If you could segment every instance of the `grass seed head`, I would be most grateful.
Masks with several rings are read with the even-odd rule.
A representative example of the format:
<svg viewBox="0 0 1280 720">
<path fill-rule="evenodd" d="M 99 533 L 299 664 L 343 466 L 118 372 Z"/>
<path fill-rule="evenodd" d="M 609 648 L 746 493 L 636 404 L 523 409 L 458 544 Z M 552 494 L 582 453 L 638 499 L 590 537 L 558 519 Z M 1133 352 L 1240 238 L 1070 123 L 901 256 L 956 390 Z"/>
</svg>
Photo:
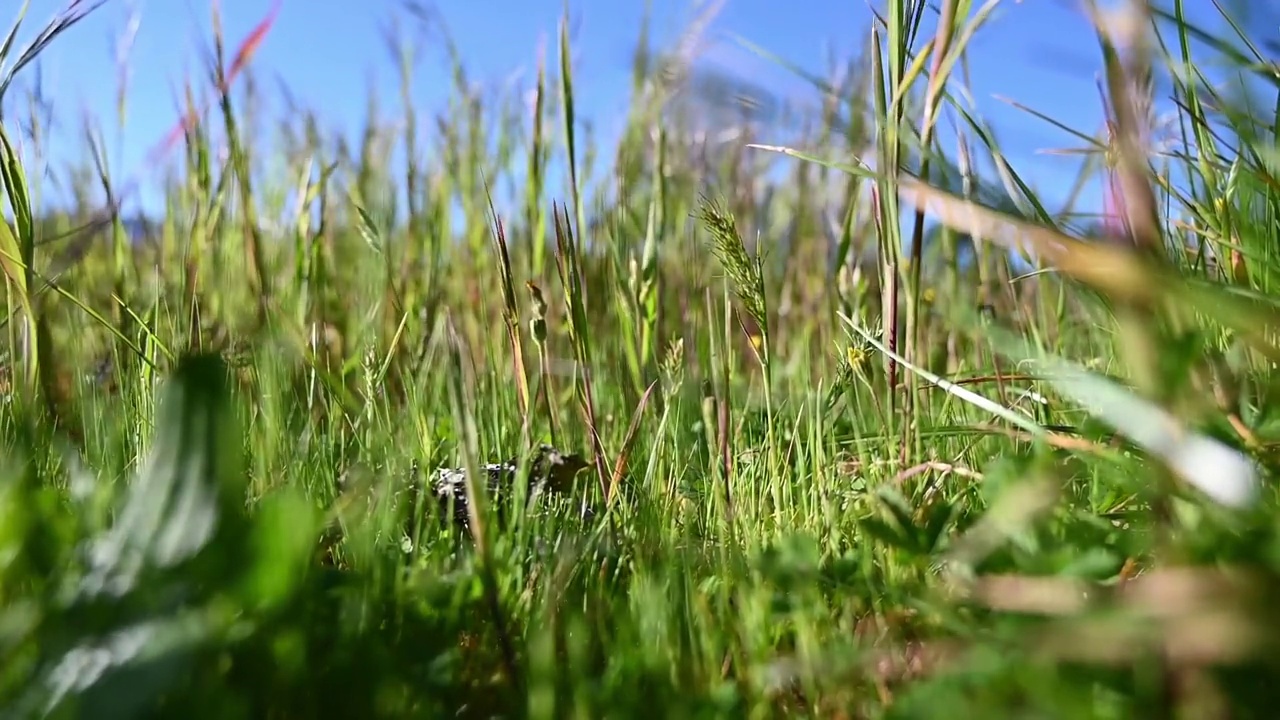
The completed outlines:
<svg viewBox="0 0 1280 720">
<path fill-rule="evenodd" d="M 762 268 L 758 258 L 753 258 L 748 254 L 733 217 L 721 202 L 704 199 L 699 207 L 698 218 L 711 236 L 711 250 L 725 271 L 748 315 L 762 327 L 765 323 L 765 300 Z"/>
</svg>

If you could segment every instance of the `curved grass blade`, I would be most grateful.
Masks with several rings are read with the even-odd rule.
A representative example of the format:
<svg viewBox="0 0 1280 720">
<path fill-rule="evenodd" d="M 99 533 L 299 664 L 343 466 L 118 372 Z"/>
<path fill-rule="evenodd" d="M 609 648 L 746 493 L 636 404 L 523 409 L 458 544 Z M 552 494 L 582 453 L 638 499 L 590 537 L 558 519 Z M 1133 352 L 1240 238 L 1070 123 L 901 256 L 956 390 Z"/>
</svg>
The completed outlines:
<svg viewBox="0 0 1280 720">
<path fill-rule="evenodd" d="M 1258 473 L 1251 461 L 1242 453 L 1217 440 L 1193 431 L 1172 414 L 1116 382 L 1093 373 L 1067 360 L 1044 353 L 1022 339 L 995 328 L 989 328 L 992 342 L 1001 353 L 1018 362 L 1030 362 L 1044 369 L 1040 374 L 1059 391 L 1160 459 L 1178 476 L 1220 504 L 1231 507 L 1244 507 L 1255 502 L 1259 489 Z"/>
<path fill-rule="evenodd" d="M 1046 437 L 1047 431 L 1037 423 L 1022 415 L 965 388 L 950 382 L 928 371 L 913 364 L 893 351 L 876 339 L 873 335 L 857 325 L 855 321 L 843 313 L 839 313 L 840 319 L 854 332 L 864 340 L 905 368 L 946 392 L 962 400 L 989 412 L 1009 422 L 1039 439 Z"/>
</svg>

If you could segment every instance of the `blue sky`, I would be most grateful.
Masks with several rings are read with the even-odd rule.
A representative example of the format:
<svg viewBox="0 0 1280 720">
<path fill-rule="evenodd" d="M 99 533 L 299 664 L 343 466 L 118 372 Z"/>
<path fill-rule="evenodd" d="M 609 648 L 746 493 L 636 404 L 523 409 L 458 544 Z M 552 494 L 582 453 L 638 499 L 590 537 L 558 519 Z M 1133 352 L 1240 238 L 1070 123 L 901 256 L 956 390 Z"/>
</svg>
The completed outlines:
<svg viewBox="0 0 1280 720">
<path fill-rule="evenodd" d="M 1013 164 L 1053 199 L 1075 171 L 1079 159 L 1038 155 L 1037 149 L 1079 145 L 1076 140 L 995 99 L 996 94 L 1024 103 L 1088 132 L 1097 131 L 1101 118 L 1096 80 L 1100 65 L 1097 44 L 1075 2 L 1068 0 L 1005 0 L 971 46 L 973 94 L 981 114 L 994 124 Z M 45 55 L 43 68 L 57 116 L 74 127 L 84 111 L 98 115 L 112 138 L 116 87 L 113 46 L 134 13 L 140 20 L 131 57 L 130 111 L 121 156 L 113 158 L 117 176 L 144 173 L 143 156 L 176 121 L 173 94 L 187 72 L 200 70 L 199 38 L 208 38 L 210 0 L 112 0 L 94 16 L 62 37 Z M 374 82 L 388 103 L 395 99 L 398 81 L 380 33 L 385 22 L 410 27 L 394 0 L 285 0 L 277 24 L 254 60 L 255 71 L 268 83 L 277 78 L 333 125 L 355 130 L 362 120 L 369 83 Z M 806 98 L 805 82 L 724 38 L 725 32 L 741 35 L 777 54 L 814 71 L 822 71 L 829 56 L 850 57 L 867 36 L 870 14 L 866 1 L 804 0 L 788 4 L 772 0 L 729 0 L 709 30 L 706 62 L 744 75 L 785 97 Z M 474 80 L 495 83 L 521 72 L 530 77 L 542 40 L 552 52 L 564 0 L 438 0 L 437 8 L 449 24 Z M 606 129 L 625 109 L 630 58 L 644 7 L 644 0 L 577 0 L 568 4 L 576 25 L 578 108 Z M 415 103 L 424 110 L 439 107 L 448 85 L 442 47 L 427 46 L 415 91 Z M 267 11 L 269 0 L 222 0 L 223 23 L 232 44 L 244 36 Z M 692 0 L 653 0 L 654 30 L 662 42 L 677 36 L 696 14 Z M 33 28 L 67 0 L 34 0 L 29 26 Z M 1212 10 L 1207 0 L 1188 0 L 1199 19 Z"/>
</svg>

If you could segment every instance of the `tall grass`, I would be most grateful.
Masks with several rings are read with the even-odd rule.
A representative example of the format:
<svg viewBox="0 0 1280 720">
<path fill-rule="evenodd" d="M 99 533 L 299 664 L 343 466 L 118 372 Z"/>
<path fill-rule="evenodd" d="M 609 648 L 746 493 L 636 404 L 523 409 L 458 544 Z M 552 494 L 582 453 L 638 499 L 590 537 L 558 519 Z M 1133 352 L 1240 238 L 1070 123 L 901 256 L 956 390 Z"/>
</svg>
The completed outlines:
<svg viewBox="0 0 1280 720">
<path fill-rule="evenodd" d="M 1133 1 L 1111 16 L 1094 7 L 1110 129 L 1103 136 L 1027 112 L 1083 139 L 1110 188 L 1110 217 L 1090 224 L 1040 198 L 962 96 L 967 51 L 997 3 L 889 1 L 877 9 L 861 56 L 814 77 L 815 108 L 784 107 L 743 81 L 705 73 L 689 60 L 714 7 L 670 48 L 651 47 L 648 21 L 640 30 L 627 123 L 618 147 L 600 147 L 578 113 L 567 19 L 529 87 L 501 93 L 472 83 L 445 26 L 423 6 L 406 5 L 394 28 L 425 27 L 448 47 L 453 96 L 439 111 L 413 105 L 414 33 L 388 32 L 401 82 L 398 124 L 381 120 L 388 99 L 370 94 L 366 127 L 356 143 L 327 134 L 324 116 L 254 81 L 252 50 L 271 39 L 274 8 L 232 54 L 215 21 L 207 78 L 186 84 L 174 133 L 159 143 L 147 170 L 167 177 L 164 214 L 135 229 L 124 220 L 133 180 L 115 177 L 98 131 L 87 129 L 84 164 L 54 170 L 75 202 L 59 209 L 37 202 L 43 89 L 0 79 L 8 110 L 0 124 L 1 252 L 7 304 L 0 518 L 0 702 L 12 716 L 501 717 L 1256 717 L 1273 707 L 1280 563 L 1273 477 L 1278 464 L 1276 267 L 1280 74 L 1247 34 L 1221 36 L 1187 23 L 1183 0 L 1161 10 Z M 469 535 L 440 522 L 426 487 L 432 469 L 517 458 L 540 441 L 592 458 L 575 492 L 542 512 L 501 524 L 483 483 L 468 481 Z M 0 67 L 18 67 L 95 5 L 75 2 L 28 52 L 0 45 Z M 1201 69 L 1224 64 L 1253 83 L 1242 101 Z M 274 119 L 259 112 L 270 98 L 289 108 Z M 1171 112 L 1157 137 L 1154 108 Z"/>
</svg>

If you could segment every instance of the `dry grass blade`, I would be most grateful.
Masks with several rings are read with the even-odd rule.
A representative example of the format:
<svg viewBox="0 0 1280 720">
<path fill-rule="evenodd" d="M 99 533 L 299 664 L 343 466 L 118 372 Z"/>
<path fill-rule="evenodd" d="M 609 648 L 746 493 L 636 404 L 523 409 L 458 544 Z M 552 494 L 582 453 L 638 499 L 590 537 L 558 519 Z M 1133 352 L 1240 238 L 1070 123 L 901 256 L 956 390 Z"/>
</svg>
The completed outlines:
<svg viewBox="0 0 1280 720">
<path fill-rule="evenodd" d="M 1151 571 L 1118 586 L 1114 591 L 1061 580 L 1035 581 L 1045 599 L 1052 591 L 1061 594 L 1086 592 L 1118 610 L 1121 614 L 1063 619 L 1039 639 L 1039 650 L 1052 658 L 1110 664 L 1128 664 L 1138 660 L 1155 648 L 1170 662 L 1198 665 L 1240 663 L 1274 648 L 1275 636 L 1263 624 L 1260 612 L 1274 601 L 1268 596 L 1271 586 L 1264 579 L 1235 568 L 1176 567 Z M 1006 603 L 1011 595 L 1026 595 L 1030 578 L 1006 579 L 1002 595 Z"/>
<path fill-rule="evenodd" d="M 527 437 L 530 425 L 530 396 L 516 299 L 506 236 L 503 224 L 494 205 L 487 183 L 485 188 L 492 224 L 492 237 L 495 251 L 498 257 L 503 306 L 502 313 L 513 355 L 513 371 L 515 375 L 517 394 L 524 432 Z"/>
<path fill-rule="evenodd" d="M 971 597 L 976 602 L 995 611 L 1056 616 L 1072 616 L 1083 612 L 1088 608 L 1091 586 L 1082 580 L 1072 578 L 1042 577 L 1015 575 L 986 575 L 976 583 Z"/>
<path fill-rule="evenodd" d="M 637 438 L 641 419 L 654 389 L 658 385 L 658 380 L 653 380 L 643 394 L 634 413 L 622 446 L 615 461 L 606 496 L 606 504 L 611 503 L 617 487 L 626 468 L 631 451 Z"/>
<path fill-rule="evenodd" d="M 1039 653 L 1054 661 L 1072 661 L 1111 665 L 1129 665 L 1157 651 L 1170 663 L 1200 665 L 1239 663 L 1254 657 L 1274 646 L 1274 636 L 1262 627 L 1256 610 L 1266 606 L 1265 584 L 1240 570 L 1180 567 L 1154 570 L 1111 587 L 1069 578 L 1016 575 L 988 575 L 976 580 L 969 596 L 972 601 L 999 612 L 1042 615 L 1058 619 L 1033 641 Z"/>
<path fill-rule="evenodd" d="M 1280 360 L 1280 349 L 1274 334 L 1280 327 L 1280 315 L 1272 306 L 1223 292 L 1219 287 L 1187 281 L 1166 265 L 1124 246 L 1075 238 L 1054 230 L 1015 218 L 1007 214 L 963 199 L 912 178 L 903 177 L 899 182 L 901 196 L 908 203 L 924 207 L 942 222 L 957 231 L 1013 251 L 1030 252 L 1042 263 L 1116 300 L 1135 307 L 1169 301 L 1189 312 L 1202 313 L 1236 330 L 1258 350 L 1274 360 Z"/>
<path fill-rule="evenodd" d="M 1172 665 L 1188 664 L 1192 665 L 1235 664 L 1256 656 L 1265 649 L 1257 623 L 1242 614 L 1219 610 L 1210 610 L 1200 614 L 1157 626 L 1153 628 L 1129 618 L 1098 617 L 1067 620 L 1046 632 L 1040 639 L 1039 652 L 1056 661 L 1086 662 L 1103 665 L 1130 665 L 1156 652 Z"/>
<path fill-rule="evenodd" d="M 1134 253 L 1121 247 L 1073 238 L 1057 231 L 1030 223 L 963 199 L 904 176 L 899 182 L 900 197 L 905 201 L 932 213 L 949 227 L 1014 251 L 1031 252 L 1042 261 L 1069 276 L 1117 298 L 1139 303 L 1148 303 L 1158 298 L 1164 280 L 1158 270 Z"/>
<path fill-rule="evenodd" d="M 1150 134 L 1152 99 L 1152 74 L 1145 31 L 1150 26 L 1149 9 L 1145 0 L 1131 0 L 1120 10 L 1103 15 L 1092 0 L 1088 7 L 1101 36 L 1110 106 L 1114 116 L 1115 198 L 1129 238 L 1134 245 L 1154 257 L 1163 256 L 1163 242 L 1155 196 L 1151 186 L 1146 150 L 1146 141 Z"/>
</svg>

